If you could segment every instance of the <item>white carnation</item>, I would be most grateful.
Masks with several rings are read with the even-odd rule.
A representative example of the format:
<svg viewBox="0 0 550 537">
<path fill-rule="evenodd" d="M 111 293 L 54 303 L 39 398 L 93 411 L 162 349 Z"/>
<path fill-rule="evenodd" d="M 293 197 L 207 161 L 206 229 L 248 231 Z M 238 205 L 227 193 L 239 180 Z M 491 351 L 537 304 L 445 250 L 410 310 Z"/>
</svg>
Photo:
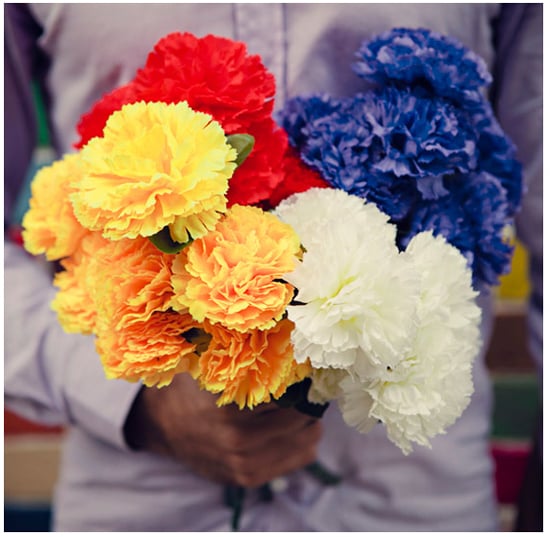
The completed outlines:
<svg viewBox="0 0 550 537">
<path fill-rule="evenodd" d="M 338 401 L 340 410 L 346 423 L 360 432 L 366 434 L 371 430 L 378 420 L 372 416 L 371 411 L 374 400 L 366 389 L 361 381 L 349 375 L 340 382 L 341 395 Z"/>
<path fill-rule="evenodd" d="M 380 211 L 364 205 L 358 213 L 348 213 L 339 219 L 314 226 L 312 237 L 299 236 L 307 246 L 303 259 L 292 273 L 284 276 L 298 291 L 295 301 L 301 305 L 291 305 L 287 308 L 288 316 L 295 324 L 292 338 L 297 361 L 311 360 L 313 367 L 354 368 L 369 369 L 377 365 L 392 366 L 410 353 L 417 324 L 418 278 L 414 270 L 407 268 L 410 261 L 399 253 L 386 228 L 394 228 L 380 217 Z"/>
<path fill-rule="evenodd" d="M 274 211 L 279 218 L 293 227 L 302 240 L 302 244 L 307 248 L 311 239 L 319 236 L 318 230 L 319 226 L 328 223 L 338 222 L 350 215 L 354 215 L 357 219 L 361 213 L 369 224 L 376 227 L 377 231 L 383 234 L 382 240 L 395 244 L 396 232 L 396 227 L 388 223 L 389 217 L 378 209 L 375 204 L 367 203 L 361 198 L 338 189 L 318 188 L 312 188 L 304 192 L 295 194 L 282 201 Z"/>
<path fill-rule="evenodd" d="M 407 454 L 412 450 L 411 441 L 429 447 L 431 437 L 443 433 L 462 413 L 468 404 L 473 390 L 472 365 L 480 346 L 479 324 L 481 312 L 475 301 L 476 294 L 471 287 L 471 275 L 461 254 L 441 238 L 435 238 L 429 233 L 421 233 L 413 239 L 403 256 L 409 258 L 418 271 L 422 288 L 417 310 L 419 323 L 411 354 L 393 367 L 359 380 L 350 378 L 340 382 L 342 393 L 339 401 L 345 422 L 366 432 L 373 420 L 381 420 L 387 429 L 388 437 Z M 365 415 L 356 407 L 363 400 Z"/>
<path fill-rule="evenodd" d="M 324 369 L 314 369 L 311 376 L 312 383 L 308 392 L 308 400 L 313 403 L 323 404 L 333 400 L 338 400 L 342 392 L 340 385 L 341 381 L 349 375 L 348 371 L 341 369 Z"/>
<path fill-rule="evenodd" d="M 472 339 L 472 331 L 477 331 L 481 316 L 481 310 L 474 301 L 478 294 L 472 287 L 472 275 L 465 258 L 458 249 L 446 242 L 444 238 L 440 236 L 434 237 L 431 232 L 422 232 L 415 236 L 408 245 L 405 255 L 409 256 L 416 267 L 422 282 L 422 299 L 419 312 L 424 324 L 428 324 L 432 322 L 443 323 L 457 330 L 465 330 L 464 339 Z"/>
</svg>

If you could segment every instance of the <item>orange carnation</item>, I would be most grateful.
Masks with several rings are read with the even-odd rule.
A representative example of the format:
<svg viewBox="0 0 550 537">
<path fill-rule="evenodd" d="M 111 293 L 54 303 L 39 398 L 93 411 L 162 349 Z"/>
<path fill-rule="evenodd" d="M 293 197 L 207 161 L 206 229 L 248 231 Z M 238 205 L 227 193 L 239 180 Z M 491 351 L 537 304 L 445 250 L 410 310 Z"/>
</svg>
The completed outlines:
<svg viewBox="0 0 550 537">
<path fill-rule="evenodd" d="M 300 250 L 300 241 L 293 229 L 273 215 L 254 207 L 234 205 L 217 224 L 215 230 L 192 243 L 175 258 L 172 268 L 173 272 L 172 282 L 175 292 L 173 308 L 177 310 L 188 310 L 200 323 L 206 319 L 214 323 L 220 323 L 228 328 L 244 332 L 254 329 L 266 329 L 274 326 L 282 317 L 293 296 L 293 286 L 280 281 L 284 274 L 293 270 Z"/>
<path fill-rule="evenodd" d="M 92 282 L 94 295 L 98 310 L 99 322 L 112 324 L 115 330 L 125 330 L 131 323 L 148 321 L 154 312 L 163 312 L 169 309 L 173 293 L 170 280 L 172 256 L 162 253 L 147 239 L 139 237 L 133 240 L 107 241 L 103 247 L 96 252 L 96 264 Z"/>
<path fill-rule="evenodd" d="M 133 382 L 142 380 L 145 385 L 161 387 L 170 384 L 175 374 L 194 370 L 198 357 L 195 353 L 195 345 L 188 341 L 181 335 L 198 324 L 188 315 L 171 312 L 155 312 L 146 322 L 140 321 L 127 325 L 121 330 L 110 324 L 105 325 L 98 335 L 96 347 L 108 378 L 118 378 Z"/>
<path fill-rule="evenodd" d="M 303 379 L 311 373 L 310 364 L 297 364 L 294 359 L 290 335 L 294 325 L 291 321 L 284 319 L 268 330 L 256 330 L 246 333 L 229 330 L 219 325 L 206 324 L 205 329 L 212 337 L 208 350 L 201 355 L 198 366 L 199 378 L 202 387 L 213 393 L 223 392 L 217 402 L 219 406 L 235 402 L 241 409 L 245 407 L 252 408 L 259 404 L 269 402 L 272 398 L 279 399 L 289 386 Z"/>
<path fill-rule="evenodd" d="M 64 270 L 57 273 L 54 278 L 54 283 L 59 289 L 51 305 L 53 310 L 57 312 L 59 322 L 65 331 L 71 333 L 77 333 L 90 334 L 94 332 L 97 318 L 96 305 L 91 291 L 95 280 L 97 259 L 96 252 L 108 244 L 108 240 L 103 238 L 99 233 L 90 232 L 82 240 L 77 250 L 72 256 L 62 260 L 61 264 Z"/>
<path fill-rule="evenodd" d="M 25 248 L 34 255 L 45 254 L 48 260 L 55 260 L 69 256 L 75 251 L 84 235 L 89 232 L 76 219 L 68 196 L 73 190 L 71 183 L 78 179 L 82 173 L 81 163 L 79 154 L 69 154 L 62 159 L 42 168 L 38 171 L 31 184 L 31 192 L 30 207 L 23 219 L 23 230 L 22 234 Z"/>
</svg>

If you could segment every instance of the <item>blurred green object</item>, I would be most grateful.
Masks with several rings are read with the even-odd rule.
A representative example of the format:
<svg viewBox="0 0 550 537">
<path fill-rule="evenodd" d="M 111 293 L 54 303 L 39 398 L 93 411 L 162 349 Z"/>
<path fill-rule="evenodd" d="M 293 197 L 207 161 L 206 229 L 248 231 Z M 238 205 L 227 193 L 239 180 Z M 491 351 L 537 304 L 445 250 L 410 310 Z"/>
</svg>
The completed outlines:
<svg viewBox="0 0 550 537">
<path fill-rule="evenodd" d="M 55 158 L 55 152 L 51 145 L 51 140 L 43 98 L 37 83 L 33 83 L 32 90 L 36 109 L 38 128 L 38 133 L 37 146 L 34 151 L 32 160 L 29 166 L 25 180 L 14 206 L 12 214 L 10 215 L 12 224 L 17 225 L 21 225 L 22 220 L 29 207 L 29 201 L 31 194 L 31 190 L 30 185 L 37 171 L 42 167 L 51 164 Z"/>
<path fill-rule="evenodd" d="M 24 184 L 22 186 L 14 205 L 10 220 L 15 225 L 21 225 L 24 214 L 26 213 L 29 207 L 29 202 L 31 195 L 31 184 L 34 177 L 39 169 L 52 163 L 55 159 L 55 153 L 53 149 L 47 146 L 39 146 L 34 150 L 33 158 L 28 169 Z"/>
<path fill-rule="evenodd" d="M 492 437 L 496 439 L 531 439 L 536 423 L 539 400 L 539 388 L 536 374 L 500 374 L 494 373 L 492 377 L 494 394 L 494 403 L 492 433 Z"/>
<path fill-rule="evenodd" d="M 38 146 L 51 146 L 51 141 L 47 117 L 45 110 L 45 106 L 43 97 L 38 83 L 32 83 L 32 92 L 36 109 L 38 128 Z"/>
</svg>

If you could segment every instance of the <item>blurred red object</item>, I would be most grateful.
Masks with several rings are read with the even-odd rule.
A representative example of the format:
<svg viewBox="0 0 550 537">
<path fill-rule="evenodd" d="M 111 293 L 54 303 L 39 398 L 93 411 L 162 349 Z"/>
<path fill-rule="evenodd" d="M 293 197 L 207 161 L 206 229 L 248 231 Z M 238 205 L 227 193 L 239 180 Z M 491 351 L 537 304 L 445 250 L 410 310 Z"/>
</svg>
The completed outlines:
<svg viewBox="0 0 550 537">
<path fill-rule="evenodd" d="M 32 422 L 15 414 L 8 410 L 4 410 L 4 432 L 5 436 L 12 435 L 35 434 L 58 434 L 62 432 L 64 428 L 57 426 L 46 426 Z"/>
<path fill-rule="evenodd" d="M 531 447 L 529 441 L 493 441 L 491 447 L 491 452 L 495 465 L 495 479 L 496 493 L 499 504 L 516 504 L 522 484 Z"/>
<path fill-rule="evenodd" d="M 23 246 L 22 230 L 22 227 L 18 226 L 10 226 L 7 230 L 7 234 L 9 239 L 13 242 L 21 246 Z"/>
</svg>

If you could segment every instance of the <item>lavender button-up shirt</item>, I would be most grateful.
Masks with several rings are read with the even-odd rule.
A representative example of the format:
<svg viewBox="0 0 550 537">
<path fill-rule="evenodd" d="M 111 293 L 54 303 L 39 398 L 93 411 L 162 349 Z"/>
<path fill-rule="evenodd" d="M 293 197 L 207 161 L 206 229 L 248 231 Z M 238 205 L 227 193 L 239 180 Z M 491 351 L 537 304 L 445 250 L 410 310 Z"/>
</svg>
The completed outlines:
<svg viewBox="0 0 550 537">
<path fill-rule="evenodd" d="M 368 36 L 397 26 L 424 27 L 456 37 L 483 57 L 495 74 L 494 99 L 504 128 L 515 137 L 528 170 L 528 181 L 540 179 L 541 155 L 542 8 L 536 4 L 79 4 L 5 5 L 5 218 L 9 217 L 34 146 L 35 123 L 29 86 L 31 76 L 40 78 L 49 94 L 48 108 L 55 145 L 60 152 L 69 151 L 76 138 L 75 124 L 100 95 L 130 80 L 156 41 L 171 31 L 189 31 L 199 35 L 212 33 L 248 42 L 250 52 L 260 54 L 278 81 L 277 106 L 288 96 L 321 91 L 337 95 L 353 94 L 361 83 L 349 68 L 359 44 Z M 91 337 L 64 334 L 48 304 L 55 294 L 47 271 L 18 247 L 8 242 L 5 249 L 5 402 L 8 407 L 35 421 L 67 425 L 67 435 L 55 501 L 55 529 L 62 531 L 229 531 L 230 512 L 223 504 L 220 486 L 200 478 L 184 465 L 151 454 L 131 452 L 123 441 L 122 426 L 139 386 L 122 381 L 106 380 Z M 478 531 L 498 529 L 488 442 L 491 413 L 491 389 L 481 354 L 474 367 L 475 394 L 468 409 L 447 434 L 434 439 L 433 449 L 419 448 L 407 458 L 387 440 L 382 426 L 363 436 L 344 424 L 334 404 L 326 414 L 318 459 L 344 477 L 339 487 L 323 487 L 301 470 L 278 480 L 274 500 L 263 504 L 257 494 L 248 493 L 242 523 L 243 531 Z M 483 326 L 486 337 L 490 330 L 490 308 L 486 306 Z"/>
</svg>

